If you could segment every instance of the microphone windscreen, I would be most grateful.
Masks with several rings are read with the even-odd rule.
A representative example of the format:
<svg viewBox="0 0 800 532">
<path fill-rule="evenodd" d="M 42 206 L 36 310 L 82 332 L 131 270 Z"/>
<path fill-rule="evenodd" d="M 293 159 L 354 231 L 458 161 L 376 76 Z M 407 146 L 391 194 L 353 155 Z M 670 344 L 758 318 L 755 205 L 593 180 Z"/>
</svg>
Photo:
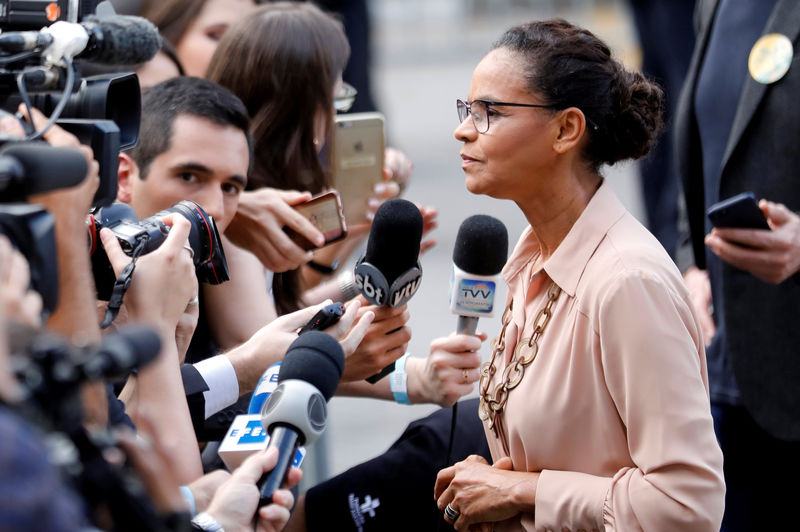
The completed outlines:
<svg viewBox="0 0 800 532">
<path fill-rule="evenodd" d="M 157 357 L 161 349 L 161 341 L 159 335 L 152 327 L 141 325 L 130 325 L 117 332 L 104 338 L 93 357 L 84 365 L 84 370 L 87 376 L 95 378 L 126 375 L 131 369 L 144 367 Z"/>
<path fill-rule="evenodd" d="M 382 204 L 378 209 L 374 217 L 371 227 L 364 260 L 377 268 L 384 276 L 389 286 L 403 273 L 417 265 L 423 228 L 423 219 L 418 207 L 409 201 L 402 199 L 390 199 Z"/>
<path fill-rule="evenodd" d="M 103 38 L 102 45 L 93 53 L 91 60 L 98 63 L 117 65 L 130 65 L 147 62 L 155 56 L 161 48 L 162 43 L 160 34 L 153 23 L 142 17 L 117 15 L 110 17 L 103 17 L 89 16 L 84 18 L 83 22 L 99 25 Z"/>
<path fill-rule="evenodd" d="M 470 274 L 490 276 L 498 274 L 502 269 L 507 259 L 508 249 L 508 238 L 507 229 L 501 221 L 488 215 L 473 215 L 463 221 L 458 231 L 453 253 L 453 262 L 459 269 Z"/>
<path fill-rule="evenodd" d="M 330 399 L 336 390 L 344 368 L 344 353 L 339 343 L 329 334 L 319 331 L 309 331 L 299 336 L 289 347 L 280 368 L 278 379 L 279 383 L 285 380 L 293 379 L 305 381 L 317 388 L 324 397 L 326 401 Z"/>
<path fill-rule="evenodd" d="M 10 157 L 17 161 L 22 167 L 24 176 L 13 185 L 17 196 L 24 197 L 57 189 L 72 187 L 80 183 L 86 177 L 88 168 L 86 160 L 81 152 L 74 148 L 60 147 L 54 147 L 44 142 L 23 142 L 8 144 L 1 149 L 0 155 Z"/>
</svg>

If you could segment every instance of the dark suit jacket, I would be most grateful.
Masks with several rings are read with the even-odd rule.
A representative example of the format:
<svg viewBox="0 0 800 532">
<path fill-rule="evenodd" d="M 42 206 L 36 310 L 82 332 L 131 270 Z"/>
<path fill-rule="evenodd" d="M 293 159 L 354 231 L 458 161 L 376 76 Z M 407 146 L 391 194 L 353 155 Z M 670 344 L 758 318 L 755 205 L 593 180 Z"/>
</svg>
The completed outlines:
<svg viewBox="0 0 800 532">
<path fill-rule="evenodd" d="M 722 277 L 727 339 L 733 368 L 743 403 L 759 424 L 774 436 L 783 439 L 800 440 L 800 324 L 795 313 L 800 312 L 800 284 L 788 280 L 776 286 L 763 282 L 749 274 L 724 263 Z M 794 211 L 800 211 L 800 44 L 800 3 L 795 0 L 779 0 L 769 19 L 765 33 L 782 33 L 794 43 L 794 58 L 791 68 L 781 80 L 769 85 L 762 85 L 749 77 L 745 82 L 723 160 L 719 198 L 726 198 L 745 191 L 753 191 L 757 197 L 781 202 Z M 683 186 L 695 263 L 701 268 L 705 267 L 705 212 L 702 160 L 698 129 L 693 109 L 693 97 L 717 2 L 713 0 L 698 6 L 700 31 L 675 120 L 674 136 L 677 167 Z"/>
</svg>

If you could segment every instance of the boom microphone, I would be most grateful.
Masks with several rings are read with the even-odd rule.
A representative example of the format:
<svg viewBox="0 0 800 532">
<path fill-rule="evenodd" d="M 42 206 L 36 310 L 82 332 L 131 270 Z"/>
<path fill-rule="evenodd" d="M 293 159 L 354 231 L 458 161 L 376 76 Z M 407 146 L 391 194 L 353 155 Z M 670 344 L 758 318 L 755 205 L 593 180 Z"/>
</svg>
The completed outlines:
<svg viewBox="0 0 800 532">
<path fill-rule="evenodd" d="M 21 201 L 31 195 L 74 186 L 81 182 L 86 176 L 88 168 L 86 160 L 81 152 L 72 148 L 51 146 L 44 142 L 7 143 L 0 151 L 0 192 L 3 196 L 3 201 Z"/>
<path fill-rule="evenodd" d="M 474 215 L 464 220 L 459 228 L 453 253 L 453 263 L 451 279 L 450 309 L 458 316 L 457 333 L 474 335 L 479 317 L 490 317 L 493 312 L 494 297 L 498 280 L 498 276 L 506 261 L 508 250 L 508 237 L 506 228 L 502 222 L 488 215 Z"/>
<path fill-rule="evenodd" d="M 65 57 L 84 59 L 103 64 L 120 65 L 129 65 L 143 63 L 152 59 L 161 48 L 161 38 L 157 29 L 150 21 L 142 17 L 117 15 L 112 17 L 87 16 L 79 24 L 59 21 L 45 28 L 42 33 L 52 35 L 52 43 L 42 52 L 50 63 L 56 63 Z"/>
<path fill-rule="evenodd" d="M 423 220 L 419 209 L 412 203 L 403 199 L 392 199 L 385 202 L 378 208 L 371 226 L 366 253 L 356 266 L 354 279 L 356 286 L 368 301 L 373 304 L 390 306 L 396 308 L 406 303 L 418 289 L 421 282 L 422 271 L 418 259 L 423 228 Z"/>
<path fill-rule="evenodd" d="M 271 503 L 273 493 L 283 484 L 291 462 L 297 451 L 298 446 L 312 443 L 324 432 L 327 420 L 327 402 L 336 390 L 344 368 L 344 354 L 340 345 L 332 336 L 320 331 L 310 331 L 298 337 L 289 347 L 280 368 L 277 387 L 267 400 L 261 412 L 261 420 L 270 437 L 269 447 L 278 447 L 279 455 L 275 468 L 258 482 L 261 493 L 259 506 Z"/>
</svg>

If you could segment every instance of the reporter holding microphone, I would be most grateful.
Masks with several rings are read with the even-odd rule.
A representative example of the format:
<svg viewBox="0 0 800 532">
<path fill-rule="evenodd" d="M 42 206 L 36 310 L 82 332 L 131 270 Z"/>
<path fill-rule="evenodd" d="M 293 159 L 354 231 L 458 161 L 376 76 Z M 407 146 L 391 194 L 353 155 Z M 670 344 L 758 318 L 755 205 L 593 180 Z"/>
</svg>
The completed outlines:
<svg viewBox="0 0 800 532">
<path fill-rule="evenodd" d="M 529 222 L 501 274 L 509 286 L 502 328 L 481 376 L 479 410 L 494 464 L 475 456 L 440 471 L 434 489 L 438 507 L 457 530 L 719 530 L 724 499 L 721 452 L 714 436 L 709 404 L 706 364 L 700 325 L 679 272 L 656 240 L 625 210 L 601 175 L 600 166 L 646 155 L 662 123 L 663 92 L 640 75 L 627 71 L 610 56 L 609 48 L 591 33 L 560 19 L 520 25 L 507 31 L 475 69 L 467 100 L 457 102 L 460 125 L 455 129 L 469 191 L 515 202 Z"/>
</svg>

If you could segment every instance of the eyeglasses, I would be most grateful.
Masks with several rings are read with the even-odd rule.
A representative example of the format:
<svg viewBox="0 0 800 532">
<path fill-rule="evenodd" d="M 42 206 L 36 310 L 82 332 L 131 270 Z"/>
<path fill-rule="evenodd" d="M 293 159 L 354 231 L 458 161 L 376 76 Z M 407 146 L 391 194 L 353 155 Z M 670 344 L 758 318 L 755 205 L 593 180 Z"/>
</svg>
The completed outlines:
<svg viewBox="0 0 800 532">
<path fill-rule="evenodd" d="M 493 106 L 507 106 L 520 107 L 543 108 L 555 109 L 555 107 L 551 105 L 528 104 L 520 103 L 498 102 L 483 100 L 475 100 L 469 103 L 459 99 L 456 101 L 458 116 L 461 124 L 468 116 L 472 117 L 473 123 L 476 129 L 480 133 L 485 133 L 489 127 L 489 120 L 490 108 Z"/>
<path fill-rule="evenodd" d="M 335 111 L 345 112 L 351 109 L 358 91 L 351 85 L 343 81 L 338 91 L 334 96 L 333 103 Z"/>
</svg>

